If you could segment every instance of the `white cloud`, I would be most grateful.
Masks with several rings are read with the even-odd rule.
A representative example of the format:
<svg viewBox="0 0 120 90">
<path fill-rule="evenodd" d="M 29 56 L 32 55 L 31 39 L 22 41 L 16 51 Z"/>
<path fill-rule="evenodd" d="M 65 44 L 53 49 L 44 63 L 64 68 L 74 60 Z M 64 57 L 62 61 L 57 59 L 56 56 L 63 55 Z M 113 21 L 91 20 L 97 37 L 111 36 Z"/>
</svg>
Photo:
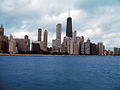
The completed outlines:
<svg viewBox="0 0 120 90">
<path fill-rule="evenodd" d="M 91 41 L 96 42 L 103 41 L 107 48 L 110 48 L 114 46 L 114 45 L 119 47 L 120 43 L 119 40 L 120 36 L 119 32 L 120 32 L 119 28 L 120 24 L 120 6 L 116 5 L 110 5 L 106 4 L 108 1 L 105 1 L 105 4 L 103 6 L 97 5 L 100 7 L 98 7 L 95 5 L 93 5 L 94 7 L 93 11 L 89 12 L 87 10 L 80 8 L 76 8 L 76 2 L 85 4 L 85 6 L 89 4 L 87 0 L 83 1 L 74 0 L 76 1 L 68 0 L 70 1 L 58 0 L 15 0 L 4 0 L 0 5 L 0 12 L 1 18 L 0 16 L 0 21 L 4 21 L 6 25 L 3 26 L 12 25 L 9 27 L 7 27 L 6 34 L 8 35 L 12 33 L 14 36 L 15 37 L 24 38 L 24 34 L 28 34 L 31 40 L 37 40 L 37 30 L 38 28 L 42 28 L 43 32 L 46 28 L 48 31 L 49 36 L 48 41 L 50 43 L 51 43 L 53 38 L 54 40 L 56 36 L 56 24 L 61 23 L 63 27 L 62 31 L 63 35 L 62 36 L 62 40 L 65 35 L 66 27 L 66 20 L 68 16 L 68 8 L 71 8 L 71 15 L 73 22 L 73 30 L 77 30 L 79 36 L 85 36 L 86 40 L 89 36 L 91 39 Z M 96 2 L 95 3 L 99 4 L 100 3 Z M 93 2 L 95 1 L 93 0 L 91 1 Z M 113 1 L 109 1 L 111 2 L 113 3 Z M 16 20 L 15 21 L 15 22 L 12 21 Z"/>
</svg>

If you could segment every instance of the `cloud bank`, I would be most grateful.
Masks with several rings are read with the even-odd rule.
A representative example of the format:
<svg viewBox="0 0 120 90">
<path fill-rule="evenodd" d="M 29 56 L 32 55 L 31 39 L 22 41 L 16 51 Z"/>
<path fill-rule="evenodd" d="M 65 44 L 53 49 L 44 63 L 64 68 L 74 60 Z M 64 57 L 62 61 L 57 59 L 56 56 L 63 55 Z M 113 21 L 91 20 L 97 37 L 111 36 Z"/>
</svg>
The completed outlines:
<svg viewBox="0 0 120 90">
<path fill-rule="evenodd" d="M 65 0 L 67 1 L 61 0 L 0 0 L 0 24 L 4 24 L 6 36 L 7 35 L 13 34 L 13 36 L 19 38 L 23 38 L 25 34 L 29 35 L 30 38 L 33 42 L 33 40 L 37 40 L 37 29 L 42 27 L 43 31 L 47 28 L 49 35 L 49 44 L 50 46 L 53 38 L 54 40 L 56 33 L 56 24 L 61 23 L 62 25 L 62 37 L 66 36 L 65 35 L 66 27 L 66 20 L 68 16 L 68 8 L 71 8 L 71 15 L 73 22 L 73 31 L 77 30 L 79 36 L 85 36 L 85 39 L 90 38 L 91 38 L 91 41 L 96 43 L 100 41 L 101 43 L 101 41 L 105 44 L 107 49 L 110 49 L 114 47 L 119 47 L 120 45 L 120 29 L 119 31 L 120 23 L 120 1 L 118 0 L 103 0 L 105 1 L 97 0 Z"/>
</svg>

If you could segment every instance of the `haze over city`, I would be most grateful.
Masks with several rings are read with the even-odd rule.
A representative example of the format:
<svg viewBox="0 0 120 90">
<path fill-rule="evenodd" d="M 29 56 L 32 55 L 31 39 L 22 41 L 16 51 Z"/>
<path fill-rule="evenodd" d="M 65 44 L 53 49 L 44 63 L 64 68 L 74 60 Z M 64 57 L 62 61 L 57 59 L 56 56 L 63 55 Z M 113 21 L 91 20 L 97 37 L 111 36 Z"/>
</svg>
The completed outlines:
<svg viewBox="0 0 120 90">
<path fill-rule="evenodd" d="M 99 0 L 90 0 L 92 1 L 84 0 L 76 0 L 72 1 L 68 0 L 64 1 L 64 0 L 59 1 L 57 0 L 16 0 L 18 1 L 12 0 L 8 0 L 10 1 L 4 0 L 0 0 L 1 1 L 0 6 L 0 23 L 4 25 L 5 30 L 5 34 L 9 36 L 11 33 L 14 37 L 23 38 L 24 35 L 28 35 L 31 40 L 33 41 L 37 39 L 37 30 L 38 28 L 42 28 L 43 30 L 47 29 L 49 33 L 48 34 L 48 42 L 50 47 L 52 42 L 52 41 L 56 36 L 56 24 L 61 23 L 62 25 L 62 37 L 64 37 L 66 32 L 66 20 L 68 16 L 68 8 L 72 9 L 70 11 L 73 22 L 73 31 L 77 29 L 77 35 L 82 36 L 84 36 L 86 40 L 89 37 L 92 41 L 93 42 L 97 43 L 99 41 L 103 42 L 106 47 L 106 48 L 110 49 L 114 47 L 119 47 L 120 43 L 120 29 L 119 31 L 120 23 L 120 17 L 119 13 L 120 9 L 120 1 L 118 0 L 107 0 L 103 1 Z M 63 39 L 64 38 L 60 39 L 63 40 Z"/>
</svg>

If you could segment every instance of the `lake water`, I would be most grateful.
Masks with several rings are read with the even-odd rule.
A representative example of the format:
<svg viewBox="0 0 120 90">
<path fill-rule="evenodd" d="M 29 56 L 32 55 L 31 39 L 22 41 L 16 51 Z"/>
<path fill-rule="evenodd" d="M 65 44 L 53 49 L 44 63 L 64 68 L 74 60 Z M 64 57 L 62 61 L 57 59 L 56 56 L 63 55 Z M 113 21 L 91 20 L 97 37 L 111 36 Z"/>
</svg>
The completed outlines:
<svg viewBox="0 0 120 90">
<path fill-rule="evenodd" d="M 120 57 L 116 56 L 108 56 L 104 57 L 98 56 L 0 56 L 0 90 L 120 90 Z"/>
</svg>

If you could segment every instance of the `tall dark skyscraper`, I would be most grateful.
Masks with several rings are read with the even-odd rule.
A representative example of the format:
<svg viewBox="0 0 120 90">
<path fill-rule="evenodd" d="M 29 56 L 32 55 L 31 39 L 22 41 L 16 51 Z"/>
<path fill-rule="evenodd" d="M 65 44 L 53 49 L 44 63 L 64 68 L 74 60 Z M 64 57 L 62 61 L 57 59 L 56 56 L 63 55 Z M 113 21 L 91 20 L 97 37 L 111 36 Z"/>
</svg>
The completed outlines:
<svg viewBox="0 0 120 90">
<path fill-rule="evenodd" d="M 71 37 L 72 37 L 72 18 L 70 17 L 70 9 L 68 13 L 69 13 L 68 15 L 66 28 L 66 36 Z"/>
</svg>

